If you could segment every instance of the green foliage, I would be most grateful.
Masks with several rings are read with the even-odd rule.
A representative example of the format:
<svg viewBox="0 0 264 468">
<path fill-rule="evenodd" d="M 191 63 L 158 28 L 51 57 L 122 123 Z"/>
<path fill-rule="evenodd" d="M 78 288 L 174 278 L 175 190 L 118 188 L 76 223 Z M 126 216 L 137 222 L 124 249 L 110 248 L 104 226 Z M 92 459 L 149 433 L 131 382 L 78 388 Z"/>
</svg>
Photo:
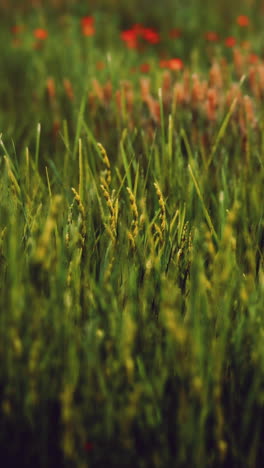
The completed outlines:
<svg viewBox="0 0 264 468">
<path fill-rule="evenodd" d="M 264 277 L 263 253 L 264 237 L 264 216 L 261 195 L 264 185 L 262 96 L 254 100 L 254 120 L 250 120 L 244 107 L 235 107 L 235 99 L 211 121 L 192 100 L 185 107 L 166 98 L 165 75 L 154 65 L 150 74 L 151 94 L 145 100 L 139 84 L 142 75 L 138 72 L 132 77 L 131 69 L 142 59 L 132 50 L 128 51 L 120 44 L 117 31 L 108 29 L 110 47 L 103 52 L 104 31 L 97 45 L 94 37 L 80 37 L 79 18 L 63 18 L 68 27 L 62 32 L 52 23 L 48 38 L 39 49 L 32 50 L 33 39 L 29 25 L 20 49 L 6 45 L 0 79 L 1 108 L 0 191 L 0 444 L 2 457 L 8 466 L 59 467 L 230 467 L 260 467 L 263 459 L 264 373 L 263 333 Z M 230 62 L 224 89 L 228 90 L 236 71 Z M 157 65 L 155 51 L 149 49 L 144 58 Z M 180 83 L 184 76 L 173 70 L 175 82 Z M 128 104 L 133 83 L 133 110 Z M 103 55 L 104 69 L 95 68 Z M 200 65 L 205 77 L 207 72 L 205 61 Z"/>
</svg>

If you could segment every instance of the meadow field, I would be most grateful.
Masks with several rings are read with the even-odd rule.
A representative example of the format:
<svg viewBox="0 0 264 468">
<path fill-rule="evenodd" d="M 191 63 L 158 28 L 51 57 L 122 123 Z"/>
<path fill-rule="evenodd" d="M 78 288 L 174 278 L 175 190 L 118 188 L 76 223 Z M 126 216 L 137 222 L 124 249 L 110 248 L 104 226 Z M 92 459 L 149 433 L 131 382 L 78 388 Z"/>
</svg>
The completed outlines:
<svg viewBox="0 0 264 468">
<path fill-rule="evenodd" d="M 264 206 L 264 6 L 263 0 L 181 1 L 163 0 L 20 1 L 0 0 L 0 318 L 0 432 L 1 466 L 24 468 L 262 468 L 264 457 Z"/>
</svg>

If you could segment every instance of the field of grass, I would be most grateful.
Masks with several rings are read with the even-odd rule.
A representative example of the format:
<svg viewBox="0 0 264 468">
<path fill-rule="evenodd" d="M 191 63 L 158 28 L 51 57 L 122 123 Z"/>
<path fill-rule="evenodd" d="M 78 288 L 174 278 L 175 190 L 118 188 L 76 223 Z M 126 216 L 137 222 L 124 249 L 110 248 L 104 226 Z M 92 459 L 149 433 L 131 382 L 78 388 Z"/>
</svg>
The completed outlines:
<svg viewBox="0 0 264 468">
<path fill-rule="evenodd" d="M 1 18 L 0 121 L 0 453 L 5 467 L 137 468 L 258 468 L 263 466 L 264 452 L 264 209 L 262 200 L 264 185 L 264 34 L 262 27 L 264 8 L 263 1 L 218 2 L 187 0 L 184 7 L 174 2 L 132 2 L 103 0 L 84 6 L 84 2 L 19 2 L 11 9 L 9 1 L 0 1 Z"/>
</svg>

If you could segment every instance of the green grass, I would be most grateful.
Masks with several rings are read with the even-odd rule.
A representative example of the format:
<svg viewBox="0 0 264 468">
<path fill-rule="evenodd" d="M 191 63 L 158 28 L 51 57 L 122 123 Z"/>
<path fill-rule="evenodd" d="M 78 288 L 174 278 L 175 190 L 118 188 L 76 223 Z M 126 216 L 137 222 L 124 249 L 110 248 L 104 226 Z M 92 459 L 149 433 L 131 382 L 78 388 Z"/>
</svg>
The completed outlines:
<svg viewBox="0 0 264 468">
<path fill-rule="evenodd" d="M 263 158 L 263 95 L 256 96 L 247 76 L 242 84 L 228 50 L 216 45 L 214 58 L 220 62 L 225 53 L 228 61 L 227 75 L 218 96 L 223 100 L 235 81 L 243 94 L 228 106 L 221 104 L 217 118 L 210 120 L 203 106 L 192 98 L 187 104 L 171 100 L 171 84 L 167 103 L 164 76 L 158 65 L 157 51 L 151 47 L 141 56 L 120 44 L 117 31 L 108 31 L 111 46 L 105 50 L 103 38 L 82 38 L 78 30 L 78 18 L 72 17 L 69 29 L 56 31 L 55 23 L 50 23 L 52 32 L 40 50 L 32 50 L 32 37 L 29 25 L 22 43 L 17 49 L 7 43 L 1 71 L 0 93 L 4 99 L 0 115 L 2 130 L 0 156 L 0 440 L 1 454 L 9 466 L 64 467 L 237 467 L 261 467 L 263 458 L 264 318 L 264 270 L 263 266 L 264 214 L 261 199 L 264 183 Z M 151 63 L 151 99 L 142 97 L 139 69 L 133 76 L 131 69 L 144 61 Z M 208 79 L 209 57 L 199 62 L 196 71 L 191 56 L 184 58 L 191 73 L 199 72 L 201 80 Z M 113 88 L 111 100 L 99 96 L 108 79 Z M 254 121 L 247 110 L 243 96 L 248 94 L 253 101 Z M 47 93 L 47 80 L 50 76 L 55 80 L 55 98 Z M 183 72 L 172 72 L 173 85 L 187 79 Z M 70 99 L 63 84 L 66 77 L 74 90 L 74 98 Z M 63 55 L 61 42 L 67 35 L 71 45 Z M 95 65 L 102 59 L 106 67 L 99 71 Z M 53 131 L 57 121 L 60 130 Z M 187 48 L 195 50 L 190 41 Z"/>
</svg>

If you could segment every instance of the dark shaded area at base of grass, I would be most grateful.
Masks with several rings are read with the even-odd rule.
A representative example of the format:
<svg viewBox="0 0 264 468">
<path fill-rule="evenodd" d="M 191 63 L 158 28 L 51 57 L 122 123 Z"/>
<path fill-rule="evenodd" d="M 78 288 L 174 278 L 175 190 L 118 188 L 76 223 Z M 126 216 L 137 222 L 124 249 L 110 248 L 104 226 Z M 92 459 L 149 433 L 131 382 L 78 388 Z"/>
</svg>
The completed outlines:
<svg viewBox="0 0 264 468">
<path fill-rule="evenodd" d="M 124 447 L 123 435 L 118 430 L 112 434 L 111 438 L 106 438 L 102 431 L 101 436 L 91 444 L 86 456 L 88 466 L 92 468 L 128 468 L 139 467 L 150 468 L 154 466 L 180 468 L 194 467 L 213 468 L 241 468 L 262 467 L 264 448 L 261 442 L 264 432 L 264 411 L 262 406 L 252 405 L 249 424 L 252 429 L 258 424 L 258 440 L 254 440 L 249 432 L 242 436 L 241 423 L 239 415 L 243 414 L 245 401 L 253 380 L 252 375 L 245 377 L 245 369 L 236 369 L 231 364 L 230 375 L 223 387 L 222 404 L 226 412 L 224 418 L 227 422 L 224 433 L 228 449 L 223 451 L 215 439 L 214 434 L 216 421 L 214 414 L 207 414 L 207 421 L 204 429 L 206 454 L 206 458 L 201 465 L 197 457 L 198 453 L 192 450 L 192 445 L 185 447 L 185 457 L 183 462 L 179 457 L 184 445 L 183 441 L 178 439 L 181 429 L 176 422 L 179 410 L 177 398 L 183 387 L 187 388 L 189 383 L 177 378 L 170 378 L 167 383 L 162 404 L 162 420 L 160 426 L 151 428 L 134 422 L 130 430 L 130 447 Z M 1 418 L 0 429 L 0 440 L 1 456 L 6 466 L 26 468 L 33 466 L 37 468 L 75 468 L 77 463 L 65 460 L 63 452 L 60 448 L 61 431 L 60 420 L 60 404 L 54 401 L 41 404 L 36 408 L 30 422 L 21 415 L 18 406 L 16 415 L 9 419 Z M 256 443 L 256 451 L 251 463 L 248 454 Z M 92 422 L 87 421 L 87 426 L 91 432 Z M 86 450 L 85 445 L 79 448 L 84 454 Z M 197 408 L 198 413 L 202 410 L 198 403 Z M 235 388 L 235 395 L 231 391 Z M 82 455 L 83 461 L 86 455 Z"/>
</svg>

